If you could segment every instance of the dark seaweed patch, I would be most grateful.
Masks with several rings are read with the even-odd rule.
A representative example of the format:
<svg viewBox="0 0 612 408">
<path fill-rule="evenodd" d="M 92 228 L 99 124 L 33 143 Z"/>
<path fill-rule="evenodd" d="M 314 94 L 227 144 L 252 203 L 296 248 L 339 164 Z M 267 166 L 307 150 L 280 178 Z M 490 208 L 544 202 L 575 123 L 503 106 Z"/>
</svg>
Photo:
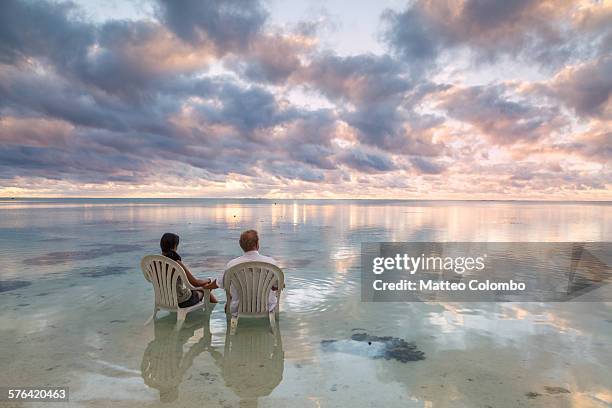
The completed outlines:
<svg viewBox="0 0 612 408">
<path fill-rule="evenodd" d="M 122 266 L 110 266 L 108 267 L 94 267 L 80 268 L 80 275 L 87 277 L 96 278 L 107 276 L 120 275 L 125 273 L 131 268 Z"/>
<path fill-rule="evenodd" d="M 60 264 L 73 261 L 88 260 L 119 253 L 131 252 L 143 249 L 142 245 L 103 245 L 96 248 L 78 251 L 65 251 L 53 252 L 37 257 L 27 259 L 23 261 L 24 264 L 29 265 L 37 265 L 35 266 L 46 265 Z"/>
<path fill-rule="evenodd" d="M 370 345 L 376 342 L 385 344 L 384 353 L 377 358 L 393 359 L 405 363 L 409 361 L 417 361 L 425 359 L 425 354 L 417 348 L 416 344 L 412 342 L 408 342 L 404 339 L 388 336 L 372 336 L 365 333 L 356 333 L 351 336 L 351 339 L 355 341 L 368 342 Z"/>
<path fill-rule="evenodd" d="M 0 293 L 5 292 L 6 292 L 18 289 L 31 285 L 31 281 L 22 281 L 16 280 L 14 281 L 0 281 Z"/>
<path fill-rule="evenodd" d="M 545 386 L 544 388 L 547 393 L 550 394 L 556 395 L 557 394 L 570 393 L 570 391 L 562 387 L 554 386 Z"/>
<path fill-rule="evenodd" d="M 365 333 L 355 333 L 351 335 L 350 340 L 358 342 L 367 342 L 369 346 L 375 343 L 382 343 L 384 346 L 381 353 L 371 356 L 376 359 L 383 358 L 387 360 L 396 360 L 405 363 L 409 361 L 417 361 L 425 359 L 425 354 L 423 351 L 419 350 L 416 344 L 397 337 L 385 336 L 376 336 L 370 335 L 364 332 Z M 337 342 L 337 340 L 332 339 L 330 340 L 322 340 L 321 343 L 323 347 L 331 345 Z"/>
</svg>

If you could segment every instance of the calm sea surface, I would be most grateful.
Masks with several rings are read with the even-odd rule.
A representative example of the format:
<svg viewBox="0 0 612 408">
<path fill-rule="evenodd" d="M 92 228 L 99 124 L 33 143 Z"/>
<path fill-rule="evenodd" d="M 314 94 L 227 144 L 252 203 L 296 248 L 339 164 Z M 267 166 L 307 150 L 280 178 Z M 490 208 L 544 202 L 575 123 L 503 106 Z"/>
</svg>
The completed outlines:
<svg viewBox="0 0 612 408">
<path fill-rule="evenodd" d="M 494 406 L 609 407 L 612 403 L 612 303 L 361 303 L 360 298 L 360 243 L 368 241 L 612 241 L 612 203 L 365 201 L 222 200 L 204 199 L 88 199 L 20 200 L 0 199 L 0 385 L 68 385 L 71 406 L 263 406 L 324 407 L 331 406 L 476 407 Z M 191 313 L 181 331 L 174 331 L 174 316 L 163 316 L 152 325 L 143 326 L 153 307 L 153 292 L 138 266 L 142 256 L 159 252 L 159 238 L 165 231 L 180 234 L 179 254 L 199 277 L 217 277 L 228 260 L 241 254 L 237 241 L 241 231 L 252 227 L 260 232 L 261 253 L 275 257 L 284 268 L 287 288 L 281 300 L 280 335 L 268 333 L 266 322 L 242 322 L 234 339 L 226 338 L 226 323 L 222 303 L 210 313 Z"/>
</svg>

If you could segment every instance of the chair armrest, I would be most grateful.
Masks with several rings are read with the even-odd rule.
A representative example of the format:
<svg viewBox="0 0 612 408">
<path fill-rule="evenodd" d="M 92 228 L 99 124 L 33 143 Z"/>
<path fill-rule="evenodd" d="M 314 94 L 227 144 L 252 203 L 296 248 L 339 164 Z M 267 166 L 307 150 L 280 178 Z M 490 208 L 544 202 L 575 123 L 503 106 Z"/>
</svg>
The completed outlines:
<svg viewBox="0 0 612 408">
<path fill-rule="evenodd" d="M 210 289 L 205 289 L 201 287 L 192 285 L 189 281 L 185 281 L 187 282 L 184 282 L 185 287 L 192 290 L 206 290 L 210 292 Z"/>
</svg>

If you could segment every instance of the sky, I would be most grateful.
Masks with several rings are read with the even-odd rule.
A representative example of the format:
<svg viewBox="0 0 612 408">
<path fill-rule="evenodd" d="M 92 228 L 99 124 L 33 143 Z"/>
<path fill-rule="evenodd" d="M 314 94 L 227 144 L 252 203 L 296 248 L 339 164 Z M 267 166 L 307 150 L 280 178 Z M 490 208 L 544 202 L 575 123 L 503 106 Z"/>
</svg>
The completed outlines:
<svg viewBox="0 0 612 408">
<path fill-rule="evenodd" d="M 612 1 L 522 0 L 307 1 L 255 0 L 199 1 L 143 0 L 117 1 L 3 0 L 0 4 L 0 197 L 205 197 L 612 200 Z"/>
</svg>

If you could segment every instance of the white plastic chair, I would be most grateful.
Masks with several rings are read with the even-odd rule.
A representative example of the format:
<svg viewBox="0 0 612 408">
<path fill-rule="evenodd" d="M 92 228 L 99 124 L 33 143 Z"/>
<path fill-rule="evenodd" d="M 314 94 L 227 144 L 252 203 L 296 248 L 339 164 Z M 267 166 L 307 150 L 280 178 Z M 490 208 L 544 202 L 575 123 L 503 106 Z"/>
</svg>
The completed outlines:
<svg viewBox="0 0 612 408">
<path fill-rule="evenodd" d="M 152 283 L 154 289 L 155 297 L 154 311 L 150 318 L 145 322 L 145 326 L 149 324 L 155 317 L 158 310 L 163 309 L 177 313 L 177 328 L 179 330 L 187 314 L 193 310 L 202 309 L 207 310 L 210 306 L 210 290 L 203 290 L 204 294 L 202 301 L 190 307 L 182 308 L 178 307 L 177 288 L 177 280 L 180 278 L 184 286 L 191 290 L 202 290 L 201 288 L 197 288 L 190 284 L 182 267 L 176 262 L 164 256 L 158 255 L 149 255 L 142 258 L 141 262 L 141 266 L 145 279 Z"/>
<path fill-rule="evenodd" d="M 268 316 L 273 332 L 277 329 L 276 321 L 279 315 L 280 301 L 281 292 L 284 288 L 284 273 L 278 266 L 264 262 L 246 262 L 234 266 L 225 272 L 223 282 L 227 300 L 226 315 L 231 324 L 230 335 L 236 334 L 235 333 L 239 317 L 264 317 Z M 232 296 L 230 288 L 234 287 L 239 301 L 237 314 L 232 316 L 231 306 Z M 276 295 L 276 307 L 272 310 L 268 310 L 268 301 L 270 292 L 273 286 L 277 286 Z"/>
</svg>

